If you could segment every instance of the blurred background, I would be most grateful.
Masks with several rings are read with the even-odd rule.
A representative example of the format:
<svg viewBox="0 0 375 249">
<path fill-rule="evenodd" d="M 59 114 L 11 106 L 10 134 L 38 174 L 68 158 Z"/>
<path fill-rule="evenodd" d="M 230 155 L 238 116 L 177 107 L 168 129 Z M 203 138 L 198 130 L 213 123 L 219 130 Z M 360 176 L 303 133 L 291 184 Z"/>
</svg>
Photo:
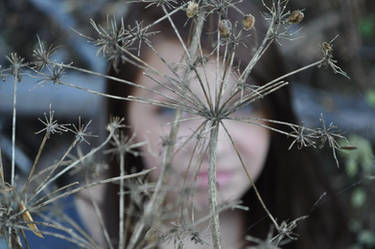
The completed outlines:
<svg viewBox="0 0 375 249">
<path fill-rule="evenodd" d="M 375 113 L 375 0 L 292 0 L 289 6 L 291 10 L 298 9 L 303 10 L 305 17 L 303 22 L 296 29 L 302 28 L 297 39 L 290 42 L 283 42 L 280 47 L 288 70 L 292 70 L 315 61 L 321 58 L 321 43 L 339 35 L 334 44 L 335 57 L 339 62 L 340 67 L 351 76 L 350 80 L 335 74 L 329 69 L 319 68 L 310 69 L 290 79 L 295 109 L 300 119 L 307 126 L 320 126 L 319 119 L 322 112 L 328 123 L 333 121 L 357 149 L 351 152 L 339 153 L 341 169 L 327 170 L 342 189 L 342 196 L 351 204 L 353 216 L 352 229 L 357 235 L 358 243 L 352 248 L 375 248 L 375 216 L 374 211 L 375 197 L 369 176 L 374 175 Z M 126 5 L 124 0 L 1 0 L 0 5 L 0 64 L 5 68 L 9 66 L 5 56 L 15 52 L 30 61 L 32 52 L 37 43 L 37 35 L 46 45 L 53 44 L 60 47 L 54 55 L 54 59 L 68 63 L 74 61 L 74 65 L 105 74 L 107 67 L 106 60 L 96 55 L 96 48 L 85 39 L 78 35 L 76 31 L 90 36 L 94 32 L 89 23 L 89 18 L 105 25 L 107 16 L 120 18 L 126 15 Z M 79 114 L 85 122 L 93 120 L 92 132 L 100 135 L 106 120 L 103 99 L 79 90 L 50 83 L 35 87 L 36 83 L 32 78 L 25 77 L 19 87 L 17 102 L 17 169 L 20 174 L 28 172 L 42 137 L 33 134 L 42 128 L 42 124 L 36 118 L 43 118 L 43 113 L 48 112 L 50 103 L 60 123 L 75 122 Z M 13 78 L 9 78 L 0 83 L 0 144 L 5 165 L 9 165 L 11 154 L 11 131 Z M 68 72 L 63 75 L 63 80 L 99 91 L 104 91 L 104 79 Z M 53 138 L 47 155 L 41 159 L 47 165 L 53 157 L 47 156 L 60 150 L 64 143 L 61 138 Z"/>
</svg>

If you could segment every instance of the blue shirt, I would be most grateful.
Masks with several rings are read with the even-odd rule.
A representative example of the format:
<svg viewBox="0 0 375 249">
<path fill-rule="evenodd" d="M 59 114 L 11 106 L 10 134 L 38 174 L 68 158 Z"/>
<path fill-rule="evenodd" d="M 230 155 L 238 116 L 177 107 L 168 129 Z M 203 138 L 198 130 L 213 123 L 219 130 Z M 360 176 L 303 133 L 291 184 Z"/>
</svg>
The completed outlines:
<svg viewBox="0 0 375 249">
<path fill-rule="evenodd" d="M 49 235 L 43 234 L 45 238 L 41 238 L 35 235 L 33 232 L 25 230 L 26 238 L 27 238 L 30 249 L 74 249 L 79 248 L 79 246 L 71 242 Z M 60 200 L 65 204 L 60 206 L 63 208 L 62 212 L 76 222 L 83 230 L 87 232 L 87 230 L 84 225 L 79 215 L 74 201 L 74 197 L 70 196 Z M 46 226 L 37 225 L 39 229 L 42 233 L 47 231 L 48 232 L 57 232 L 65 235 L 67 234 L 63 232 Z M 0 239 L 0 249 L 8 249 L 7 241 Z M 73 229 L 73 227 L 67 223 L 62 221 L 58 223 L 69 228 Z M 47 212 L 42 214 L 51 217 L 54 221 L 57 218 L 53 218 L 51 214 Z M 32 216 L 35 221 L 42 221 L 41 217 L 36 217 Z"/>
</svg>

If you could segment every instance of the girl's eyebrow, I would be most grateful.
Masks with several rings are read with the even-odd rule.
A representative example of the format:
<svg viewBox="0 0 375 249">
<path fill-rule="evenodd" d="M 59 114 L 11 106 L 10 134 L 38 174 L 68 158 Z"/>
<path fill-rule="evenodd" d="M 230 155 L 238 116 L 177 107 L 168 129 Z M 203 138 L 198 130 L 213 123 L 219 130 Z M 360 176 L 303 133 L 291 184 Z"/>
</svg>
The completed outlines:
<svg viewBox="0 0 375 249">
<path fill-rule="evenodd" d="M 153 90 L 153 91 L 157 91 L 161 92 L 159 94 L 155 92 L 147 91 L 143 97 L 144 98 L 158 100 L 164 100 L 169 102 L 171 101 L 176 102 L 176 94 L 173 96 L 169 96 L 172 94 L 168 91 L 165 91 L 163 87 L 161 86 L 156 86 L 152 88 L 149 88 Z"/>
</svg>

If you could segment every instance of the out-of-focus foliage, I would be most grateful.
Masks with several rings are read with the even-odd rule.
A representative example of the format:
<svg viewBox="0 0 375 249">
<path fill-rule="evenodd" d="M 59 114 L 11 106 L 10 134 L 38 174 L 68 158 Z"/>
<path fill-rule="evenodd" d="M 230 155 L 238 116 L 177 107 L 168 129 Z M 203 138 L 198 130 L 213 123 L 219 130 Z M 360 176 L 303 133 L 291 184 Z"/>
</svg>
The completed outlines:
<svg viewBox="0 0 375 249">
<path fill-rule="evenodd" d="M 374 248 L 375 244 L 375 231 L 374 233 L 375 225 L 374 226 L 375 216 L 372 211 L 371 205 L 375 202 L 375 197 L 373 189 L 374 186 L 373 181 L 374 181 L 375 163 L 373 150 L 370 142 L 366 139 L 352 134 L 348 139 L 352 145 L 356 146 L 355 150 L 348 151 L 341 153 L 343 159 L 348 180 L 352 183 L 348 189 L 349 191 L 349 200 L 352 208 L 351 225 L 351 229 L 356 235 L 357 243 L 351 248 L 356 249 Z"/>
</svg>

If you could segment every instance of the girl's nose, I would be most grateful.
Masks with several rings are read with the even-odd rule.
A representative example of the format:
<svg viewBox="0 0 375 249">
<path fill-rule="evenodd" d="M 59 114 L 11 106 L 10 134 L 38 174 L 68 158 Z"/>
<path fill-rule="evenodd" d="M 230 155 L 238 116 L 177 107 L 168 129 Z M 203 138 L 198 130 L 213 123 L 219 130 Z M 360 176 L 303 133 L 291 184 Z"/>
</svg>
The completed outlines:
<svg viewBox="0 0 375 249">
<path fill-rule="evenodd" d="M 197 129 L 202 125 L 202 120 L 193 120 L 191 121 L 183 122 L 180 127 L 178 136 L 179 138 L 178 144 L 184 144 L 183 153 L 187 155 L 191 156 L 191 153 L 194 153 L 193 157 L 196 159 L 199 157 L 203 164 L 208 164 L 208 158 L 210 138 L 210 132 L 213 130 L 202 127 L 202 132 L 197 132 Z M 231 141 L 223 127 L 220 124 L 219 127 L 216 151 L 217 162 L 221 161 L 233 151 L 233 147 Z M 223 121 L 227 128 L 229 133 L 231 128 L 226 121 Z M 186 140 L 189 139 L 189 142 L 185 144 Z"/>
</svg>

